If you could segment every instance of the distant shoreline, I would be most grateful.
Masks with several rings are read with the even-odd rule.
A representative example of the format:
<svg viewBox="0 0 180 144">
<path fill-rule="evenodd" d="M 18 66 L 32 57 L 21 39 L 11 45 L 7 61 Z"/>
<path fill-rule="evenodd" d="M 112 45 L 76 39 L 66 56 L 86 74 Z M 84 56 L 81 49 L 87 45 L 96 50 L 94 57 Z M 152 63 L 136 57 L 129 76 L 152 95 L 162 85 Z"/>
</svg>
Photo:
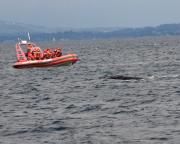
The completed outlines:
<svg viewBox="0 0 180 144">
<path fill-rule="evenodd" d="M 100 29 L 89 29 L 88 31 L 83 29 L 78 31 L 74 30 L 55 32 L 45 32 L 39 31 L 35 28 L 34 29 L 30 27 L 23 27 L 19 25 L 19 27 L 16 25 L 8 25 L 6 28 L 6 25 L 0 25 L 0 29 L 4 30 L 0 33 L 0 41 L 15 40 L 19 37 L 26 39 L 27 39 L 27 32 L 30 32 L 33 38 L 33 40 L 38 41 L 49 41 L 70 40 L 74 40 L 95 39 L 99 39 L 120 38 L 136 37 L 155 36 L 179 36 L 180 34 L 180 24 L 163 24 L 155 27 L 131 28 L 116 28 L 112 29 L 106 28 Z"/>
</svg>

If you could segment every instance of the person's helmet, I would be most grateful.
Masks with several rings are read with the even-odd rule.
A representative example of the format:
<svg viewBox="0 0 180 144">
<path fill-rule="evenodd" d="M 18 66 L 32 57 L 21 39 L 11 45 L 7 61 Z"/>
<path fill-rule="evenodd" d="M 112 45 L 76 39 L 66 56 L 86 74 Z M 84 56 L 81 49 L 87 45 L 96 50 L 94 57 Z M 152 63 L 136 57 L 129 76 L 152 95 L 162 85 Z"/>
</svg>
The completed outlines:
<svg viewBox="0 0 180 144">
<path fill-rule="evenodd" d="M 61 48 L 57 48 L 57 51 L 60 52 L 61 50 Z"/>
</svg>

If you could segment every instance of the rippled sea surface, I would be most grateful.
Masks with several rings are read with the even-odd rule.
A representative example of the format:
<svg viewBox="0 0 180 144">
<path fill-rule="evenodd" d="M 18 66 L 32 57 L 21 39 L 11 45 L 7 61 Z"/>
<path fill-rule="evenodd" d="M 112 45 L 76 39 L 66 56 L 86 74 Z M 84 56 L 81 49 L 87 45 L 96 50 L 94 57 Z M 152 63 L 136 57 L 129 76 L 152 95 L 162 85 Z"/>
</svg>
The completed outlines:
<svg viewBox="0 0 180 144">
<path fill-rule="evenodd" d="M 76 53 L 81 60 L 72 66 L 65 67 L 61 67 L 25 69 L 18 70 L 12 68 L 12 64 L 16 61 L 15 48 L 15 43 L 1 43 L 0 46 L 0 138 L 0 144 L 179 144 L 180 142 L 180 37 L 148 37 L 144 38 L 115 39 L 101 40 L 67 41 L 47 43 L 49 42 L 37 43 L 42 47 L 59 46 L 63 46 L 64 54 L 71 53 Z"/>
</svg>

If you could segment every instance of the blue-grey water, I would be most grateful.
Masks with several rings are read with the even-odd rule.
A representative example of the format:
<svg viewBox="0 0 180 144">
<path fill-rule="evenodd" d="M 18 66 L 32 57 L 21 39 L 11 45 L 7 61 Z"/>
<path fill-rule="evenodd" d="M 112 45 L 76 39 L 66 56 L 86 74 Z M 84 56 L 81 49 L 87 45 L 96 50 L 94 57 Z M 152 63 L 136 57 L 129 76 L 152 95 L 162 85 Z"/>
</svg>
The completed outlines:
<svg viewBox="0 0 180 144">
<path fill-rule="evenodd" d="M 64 54 L 69 53 L 76 53 L 80 59 L 76 64 L 66 67 L 61 67 L 26 69 L 13 69 L 12 64 L 16 61 L 15 48 L 15 42 L 0 43 L 0 140 L 0 144 L 179 144 L 180 142 L 180 37 L 147 37 L 145 38 L 113 39 L 103 40 L 62 41 L 53 43 L 40 43 L 41 47 L 59 46 L 63 46 Z"/>
</svg>

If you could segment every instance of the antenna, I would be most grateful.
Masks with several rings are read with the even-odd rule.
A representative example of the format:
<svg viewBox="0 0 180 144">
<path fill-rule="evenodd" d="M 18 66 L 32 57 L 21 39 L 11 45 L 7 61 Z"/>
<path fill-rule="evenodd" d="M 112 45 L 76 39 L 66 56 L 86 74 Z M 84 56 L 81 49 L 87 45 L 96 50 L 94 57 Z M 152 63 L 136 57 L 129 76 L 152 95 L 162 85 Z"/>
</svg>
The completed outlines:
<svg viewBox="0 0 180 144">
<path fill-rule="evenodd" d="M 18 41 L 20 44 L 22 40 L 18 37 Z"/>
<path fill-rule="evenodd" d="M 30 39 L 30 35 L 28 31 L 28 36 L 29 42 L 31 38 Z"/>
</svg>

